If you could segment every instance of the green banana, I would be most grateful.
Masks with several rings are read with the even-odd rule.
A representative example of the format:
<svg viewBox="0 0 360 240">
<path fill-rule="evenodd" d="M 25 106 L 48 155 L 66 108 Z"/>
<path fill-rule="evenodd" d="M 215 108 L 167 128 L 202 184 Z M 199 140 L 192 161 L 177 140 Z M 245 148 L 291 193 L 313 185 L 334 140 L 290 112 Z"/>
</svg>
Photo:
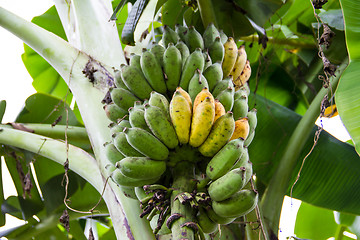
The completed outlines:
<svg viewBox="0 0 360 240">
<path fill-rule="evenodd" d="M 187 59 L 184 66 L 183 67 L 182 73 L 180 81 L 180 87 L 186 91 L 188 90 L 188 86 L 191 79 L 194 74 L 195 70 L 198 69 L 203 72 L 205 62 L 202 54 L 201 49 L 197 48 L 194 52 L 193 51 Z"/>
<path fill-rule="evenodd" d="M 122 153 L 124 156 L 129 157 L 143 157 L 144 155 L 139 152 L 130 145 L 126 138 L 126 136 L 124 132 L 120 132 L 113 136 L 113 142 L 118 151 Z M 126 127 L 125 129 L 127 129 Z"/>
<path fill-rule="evenodd" d="M 138 151 L 142 154 L 154 160 L 166 160 L 169 154 L 169 150 L 168 149 L 163 143 L 150 133 L 140 128 L 125 128 L 123 132 L 126 134 L 126 138 L 129 144 Z"/>
<path fill-rule="evenodd" d="M 232 218 L 223 217 L 219 216 L 216 212 L 215 214 L 214 210 L 209 206 L 205 208 L 207 214 L 210 219 L 214 222 L 218 224 L 226 225 L 232 223 L 237 218 L 231 217 Z"/>
<path fill-rule="evenodd" d="M 210 23 L 205 30 L 203 34 L 204 45 L 205 49 L 209 48 L 215 40 L 215 38 L 220 37 L 220 34 L 218 30 L 213 23 Z"/>
<path fill-rule="evenodd" d="M 152 88 L 156 91 L 165 95 L 167 90 L 166 86 L 163 73 L 162 68 L 156 57 L 151 51 L 146 51 L 148 50 L 144 49 L 140 60 L 141 68 L 144 75 L 147 80 Z"/>
<path fill-rule="evenodd" d="M 126 90 L 129 90 L 123 81 L 121 77 L 121 71 L 117 70 L 115 70 L 115 75 L 114 82 L 116 87 L 118 88 L 122 88 Z M 125 64 L 123 64 L 119 67 L 121 67 Z"/>
<path fill-rule="evenodd" d="M 160 108 L 168 118 L 170 121 L 169 110 L 169 102 L 165 96 L 154 91 L 153 91 L 150 96 L 149 103 L 151 106 L 155 106 Z"/>
<path fill-rule="evenodd" d="M 215 122 L 208 136 L 205 141 L 198 149 L 201 154 L 205 156 L 210 157 L 214 156 L 228 141 L 231 137 L 234 131 L 235 127 L 235 123 L 234 121 L 232 112 L 227 112 L 227 113 L 218 118 Z"/>
<path fill-rule="evenodd" d="M 216 62 L 214 63 L 204 70 L 203 74 L 204 76 L 207 80 L 209 88 L 209 91 L 212 92 L 214 88 L 217 84 L 219 82 L 223 79 L 222 67 L 220 62 Z"/>
<path fill-rule="evenodd" d="M 215 180 L 226 174 L 233 166 L 239 158 L 243 152 L 243 148 L 244 140 L 240 138 L 231 141 L 226 144 L 210 161 L 207 166 L 206 170 L 206 174 L 210 179 Z"/>
<path fill-rule="evenodd" d="M 235 91 L 234 98 L 234 100 L 236 100 L 240 98 L 248 98 L 248 94 L 247 91 L 244 86 Z"/>
<path fill-rule="evenodd" d="M 224 175 L 211 183 L 209 186 L 208 191 L 209 195 L 213 201 L 222 201 L 230 197 L 241 189 L 245 184 L 245 168 L 241 167 L 242 168 L 236 168 L 228 172 Z"/>
<path fill-rule="evenodd" d="M 248 109 L 248 100 L 246 96 L 241 96 L 241 97 L 235 100 L 234 100 L 233 109 L 232 108 L 234 119 L 236 120 L 240 118 L 247 117 Z M 235 99 L 235 95 L 234 98 Z"/>
<path fill-rule="evenodd" d="M 166 163 L 163 161 L 159 161 L 153 160 L 147 157 L 127 157 L 117 162 L 115 166 L 120 169 L 121 173 L 127 177 L 135 179 L 143 180 L 150 179 L 160 178 L 163 173 L 165 172 L 166 168 Z"/>
<path fill-rule="evenodd" d="M 140 203 L 144 204 L 148 202 L 154 195 L 154 192 L 148 193 L 146 193 L 144 189 L 142 188 L 144 187 L 135 187 L 135 189 L 134 190 L 137 198 L 140 202 Z"/>
<path fill-rule="evenodd" d="M 206 212 L 203 208 L 199 208 L 198 214 L 197 214 L 196 218 L 199 225 L 204 233 L 208 234 L 212 233 L 216 231 L 218 227 L 218 224 L 211 220 L 208 216 Z"/>
<path fill-rule="evenodd" d="M 134 103 L 134 107 L 132 108 L 137 109 L 144 110 L 145 109 L 144 106 L 141 101 L 137 101 L 135 102 Z M 147 100 L 148 102 L 147 98 L 145 102 L 144 100 L 144 105 L 146 102 Z"/>
<path fill-rule="evenodd" d="M 163 27 L 163 31 L 162 40 L 164 47 L 167 48 L 169 43 L 171 43 L 176 44 L 180 38 L 178 34 L 172 29 L 167 25 L 164 25 Z"/>
<path fill-rule="evenodd" d="M 135 195 L 134 187 L 130 186 L 121 186 L 121 190 L 123 194 L 127 197 L 132 199 L 137 200 L 136 193 Z"/>
<path fill-rule="evenodd" d="M 144 110 L 139 108 L 135 108 L 131 107 L 130 109 L 129 107 L 129 121 L 131 125 L 131 127 L 136 127 L 141 128 L 149 132 L 151 132 L 145 120 L 145 112 Z"/>
<path fill-rule="evenodd" d="M 110 130 L 110 134 L 111 136 L 115 136 L 117 133 L 122 132 L 125 127 L 131 127 L 131 125 L 129 121 L 125 119 L 119 119 L 121 120 L 116 123 L 114 122 L 109 125 Z"/>
<path fill-rule="evenodd" d="M 210 57 L 213 63 L 214 62 L 222 62 L 224 58 L 225 50 L 223 43 L 221 41 L 220 37 L 216 37 L 218 38 L 215 38 L 214 42 L 209 46 L 208 51 Z"/>
<path fill-rule="evenodd" d="M 127 110 L 131 107 L 132 107 L 135 101 L 140 101 L 134 94 L 129 91 L 122 88 L 111 88 L 110 91 L 110 93 L 112 100 L 116 105 L 125 110 L 126 109 Z"/>
<path fill-rule="evenodd" d="M 166 49 L 162 46 L 158 44 L 154 44 L 150 49 L 150 52 L 154 54 L 161 67 L 163 67 L 163 57 L 165 50 Z"/>
<path fill-rule="evenodd" d="M 233 107 L 234 103 L 234 92 L 235 92 L 233 87 L 230 87 L 221 92 L 217 95 L 216 94 L 216 99 L 217 99 L 221 102 L 225 109 L 225 111 L 231 111 Z"/>
<path fill-rule="evenodd" d="M 254 108 L 250 110 L 247 114 L 249 124 L 250 128 L 250 132 L 254 130 L 255 130 L 255 129 L 257 125 L 257 110 Z"/>
<path fill-rule="evenodd" d="M 195 99 L 198 94 L 199 93 L 205 88 L 209 88 L 208 84 L 206 79 L 202 73 L 198 68 L 197 70 L 195 70 L 194 74 L 189 83 L 188 90 L 188 92 L 191 98 L 191 99 L 193 103 Z"/>
<path fill-rule="evenodd" d="M 146 104 L 145 107 L 145 120 L 151 131 L 157 138 L 169 148 L 172 149 L 176 147 L 179 143 L 175 130 L 172 124 L 168 119 L 168 117 L 160 108 Z"/>
<path fill-rule="evenodd" d="M 143 186 L 147 184 L 151 184 L 156 182 L 160 178 L 148 179 L 143 180 L 141 179 L 135 179 L 127 177 L 121 173 L 120 169 L 117 169 L 117 168 L 112 172 L 111 177 L 111 179 L 116 183 L 121 186 L 139 187 Z"/>
<path fill-rule="evenodd" d="M 119 161 L 125 157 L 122 153 L 118 151 L 114 144 L 110 142 L 104 144 L 105 152 L 105 154 L 108 160 L 114 165 Z"/>
<path fill-rule="evenodd" d="M 163 59 L 164 65 L 163 63 L 164 72 L 166 76 L 166 84 L 168 91 L 173 92 L 175 91 L 179 84 L 182 70 L 182 60 L 181 53 L 178 48 L 171 43 L 170 43 L 164 53 Z"/>
<path fill-rule="evenodd" d="M 182 68 L 185 64 L 187 59 L 190 55 L 190 53 L 189 49 L 185 43 L 181 41 L 180 41 L 174 46 L 180 51 L 181 55 L 182 63 Z"/>
<path fill-rule="evenodd" d="M 140 70 L 137 67 L 129 65 L 122 66 L 121 73 L 122 71 L 121 76 L 124 83 L 133 94 L 137 97 L 142 100 L 147 99 L 150 97 L 150 93 L 154 90 L 152 88 L 146 80 L 144 76 Z"/>
<path fill-rule="evenodd" d="M 223 217 L 239 217 L 245 215 L 251 211 L 256 207 L 258 200 L 258 193 L 255 191 L 247 189 L 244 189 L 239 191 L 226 200 L 218 202 L 216 201 L 212 201 L 212 207 L 215 213 Z"/>
<path fill-rule="evenodd" d="M 250 132 L 247 138 L 246 140 L 245 138 L 244 146 L 249 146 L 253 140 L 255 136 L 255 129 L 251 130 L 250 128 Z"/>
<path fill-rule="evenodd" d="M 127 111 L 121 108 L 115 104 L 114 103 L 110 103 L 103 106 L 103 107 L 105 111 L 106 115 L 111 121 L 116 122 L 117 120 L 122 118 L 127 115 Z"/>
<path fill-rule="evenodd" d="M 221 28 L 219 31 L 221 42 L 223 44 L 225 44 L 228 39 L 228 37 Z"/>
<path fill-rule="evenodd" d="M 141 68 L 140 62 L 141 56 L 133 53 L 130 56 L 130 58 L 129 65 L 137 68 L 141 73 L 143 75 Z"/>
<path fill-rule="evenodd" d="M 187 33 L 188 29 L 187 27 L 179 24 L 176 24 L 175 27 L 175 31 L 178 35 L 181 40 L 181 41 L 185 42 L 185 34 Z"/>
<path fill-rule="evenodd" d="M 218 82 L 215 86 L 212 92 L 213 96 L 216 96 L 220 94 L 221 92 L 230 87 L 234 88 L 234 85 L 231 78 L 227 78 L 223 79 L 224 80 Z"/>
<path fill-rule="evenodd" d="M 204 52 L 203 54 L 204 58 L 204 70 L 205 70 L 210 66 L 212 65 L 212 60 L 209 55 L 208 52 Z"/>
<path fill-rule="evenodd" d="M 237 168 L 241 168 L 245 169 L 244 184 L 245 185 L 249 182 L 253 174 L 253 170 L 252 163 L 249 159 L 248 147 L 244 146 L 244 150 L 241 156 L 238 161 L 237 161 L 233 167 L 233 169 Z M 244 143 L 245 145 L 245 142 Z"/>
<path fill-rule="evenodd" d="M 190 52 L 192 52 L 199 48 L 202 50 L 204 49 L 204 42 L 202 37 L 200 33 L 196 30 L 194 26 L 190 26 L 185 34 L 185 42 L 189 48 Z"/>
</svg>

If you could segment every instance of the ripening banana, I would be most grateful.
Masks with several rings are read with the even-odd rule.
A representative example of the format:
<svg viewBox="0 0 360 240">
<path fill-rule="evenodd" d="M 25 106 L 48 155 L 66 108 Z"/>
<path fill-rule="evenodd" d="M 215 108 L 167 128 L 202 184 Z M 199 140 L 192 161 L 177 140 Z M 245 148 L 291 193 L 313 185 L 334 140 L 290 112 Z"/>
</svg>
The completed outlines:
<svg viewBox="0 0 360 240">
<path fill-rule="evenodd" d="M 221 62 L 224 60 L 225 50 L 223 43 L 221 41 L 220 37 L 216 37 L 213 43 L 209 46 L 208 51 L 210 57 L 213 63 L 214 62 Z"/>
<path fill-rule="evenodd" d="M 201 154 L 208 157 L 212 157 L 213 156 L 228 142 L 232 135 L 234 131 L 235 125 L 232 112 L 227 112 L 226 114 L 217 119 L 217 120 L 214 124 L 208 136 L 205 141 L 198 149 Z"/>
<path fill-rule="evenodd" d="M 216 100 L 217 99 L 222 103 L 225 108 L 226 111 L 231 111 L 233 107 L 234 101 L 234 95 L 235 91 L 233 87 L 229 87 L 221 92 L 216 96 Z"/>
<path fill-rule="evenodd" d="M 224 175 L 211 183 L 208 188 L 208 191 L 209 195 L 213 201 L 222 201 L 230 197 L 244 187 L 245 183 L 245 176 L 246 172 L 244 167 L 240 167 L 242 168 L 236 168 L 228 172 Z"/>
<path fill-rule="evenodd" d="M 161 66 L 163 67 L 163 57 L 165 50 L 166 49 L 162 46 L 158 44 L 154 44 L 150 49 L 150 52 L 154 54 L 156 58 L 160 65 Z"/>
<path fill-rule="evenodd" d="M 140 70 L 136 67 L 129 65 L 124 65 L 121 69 L 121 76 L 124 83 L 131 92 L 140 99 L 142 100 L 150 98 L 150 94 L 153 90 L 149 84 Z"/>
<path fill-rule="evenodd" d="M 247 139 L 248 135 L 249 135 L 250 127 L 248 122 L 248 118 L 246 117 L 242 118 L 241 118 L 235 121 L 235 129 L 232 136 L 231 136 L 230 140 L 236 139 L 238 138 Z"/>
<path fill-rule="evenodd" d="M 156 91 L 165 95 L 167 90 L 166 86 L 163 73 L 162 68 L 160 64 L 153 53 L 144 49 L 141 56 L 140 62 L 142 71 L 145 77 L 152 88 Z"/>
<path fill-rule="evenodd" d="M 215 112 L 215 106 L 214 101 L 212 101 L 210 97 L 206 97 L 204 101 L 194 108 L 193 113 L 191 127 L 190 135 L 189 144 L 194 147 L 199 147 L 205 140 L 210 132 L 212 126 L 214 122 Z"/>
<path fill-rule="evenodd" d="M 197 221 L 199 225 L 204 233 L 209 234 L 215 232 L 218 228 L 218 224 L 211 220 L 208 216 L 205 209 L 201 208 L 200 207 L 198 213 L 196 216 Z"/>
<path fill-rule="evenodd" d="M 139 152 L 130 145 L 127 140 L 126 136 L 124 132 L 119 132 L 113 136 L 113 142 L 118 151 L 122 153 L 122 155 L 126 156 L 127 157 L 143 157 L 144 155 Z"/>
<path fill-rule="evenodd" d="M 201 50 L 199 48 L 190 54 L 186 61 L 184 66 L 183 67 L 182 73 L 180 81 L 180 87 L 187 91 L 189 83 L 196 69 L 203 71 L 205 62 Z"/>
<path fill-rule="evenodd" d="M 230 87 L 233 88 L 234 88 L 234 85 L 232 81 L 232 78 L 227 78 L 223 79 L 224 80 L 218 82 L 215 86 L 212 92 L 213 96 L 216 96 L 220 94 L 221 92 Z"/>
<path fill-rule="evenodd" d="M 132 107 L 135 101 L 140 101 L 134 94 L 127 90 L 122 88 L 112 88 L 108 91 L 110 91 L 111 98 L 114 103 L 121 108 L 125 110 L 127 110 L 131 107 Z"/>
<path fill-rule="evenodd" d="M 179 24 L 176 24 L 175 27 L 175 31 L 178 35 L 181 40 L 181 41 L 185 42 L 185 34 L 187 33 L 188 29 L 187 27 Z"/>
<path fill-rule="evenodd" d="M 164 64 L 163 66 L 164 72 L 166 76 L 166 84 L 167 88 L 170 92 L 174 92 L 178 85 L 179 85 L 182 69 L 182 62 L 181 53 L 177 47 L 175 47 L 172 43 L 170 44 L 169 44 L 167 49 L 165 50 L 163 58 Z"/>
<path fill-rule="evenodd" d="M 215 123 L 217 119 L 226 113 L 226 111 L 224 107 L 221 102 L 217 99 L 215 99 L 215 116 L 214 121 Z"/>
<path fill-rule="evenodd" d="M 192 111 L 193 106 L 192 108 L 192 101 L 190 95 L 187 93 L 189 92 L 187 92 L 180 87 L 178 87 L 177 86 L 176 91 L 179 91 L 184 98 L 186 99 L 190 106 L 190 107 Z"/>
<path fill-rule="evenodd" d="M 240 98 L 236 99 L 235 100 L 235 95 L 234 98 L 234 102 L 232 112 L 233 110 L 234 119 L 236 119 L 236 120 L 240 118 L 246 117 L 248 112 L 248 98 L 245 96 L 241 96 Z"/>
<path fill-rule="evenodd" d="M 218 202 L 216 201 L 212 201 L 212 207 L 215 213 L 223 217 L 239 217 L 245 215 L 251 211 L 256 207 L 258 200 L 258 194 L 255 190 L 244 189 L 239 191 L 226 200 Z"/>
<path fill-rule="evenodd" d="M 213 23 L 210 23 L 205 30 L 203 34 L 204 45 L 205 49 L 208 49 L 212 44 L 215 40 L 216 37 L 220 37 L 220 34 L 218 30 Z"/>
<path fill-rule="evenodd" d="M 224 58 L 222 63 L 223 73 L 224 77 L 225 77 L 229 76 L 236 62 L 237 57 L 238 53 L 237 45 L 232 37 L 229 37 L 225 44 L 224 45 Z"/>
<path fill-rule="evenodd" d="M 116 183 L 121 186 L 122 186 L 141 187 L 147 184 L 151 184 L 156 182 L 157 180 L 158 182 L 159 177 L 152 179 L 147 179 L 143 180 L 139 179 L 135 179 L 127 177 L 123 174 L 121 173 L 120 169 L 118 169 L 116 168 L 112 173 L 110 177 Z"/>
<path fill-rule="evenodd" d="M 214 63 L 204 70 L 203 74 L 204 76 L 207 80 L 209 86 L 209 90 L 212 91 L 217 83 L 221 81 L 223 79 L 223 75 L 221 63 L 220 62 L 216 62 Z"/>
<path fill-rule="evenodd" d="M 240 75 L 240 76 L 235 79 L 234 77 L 234 83 L 237 88 L 241 88 L 240 87 L 246 84 L 249 79 L 251 75 L 251 68 L 249 60 L 247 60 L 243 70 Z"/>
<path fill-rule="evenodd" d="M 209 97 L 211 102 L 215 107 L 215 100 L 213 96 L 209 91 L 208 88 L 203 88 L 201 92 L 197 95 L 193 102 L 193 111 L 194 113 L 198 105 L 204 101 L 207 97 Z"/>
<path fill-rule="evenodd" d="M 117 120 L 122 118 L 127 115 L 127 111 L 121 108 L 115 104 L 114 103 L 111 103 L 104 105 L 103 109 L 105 110 L 106 115 L 111 121 L 116 122 Z"/>
<path fill-rule="evenodd" d="M 247 54 L 245 50 L 245 46 L 243 44 L 238 50 L 237 58 L 235 63 L 234 67 L 231 72 L 230 75 L 232 75 L 234 82 L 239 77 L 244 69 L 247 59 Z"/>
<path fill-rule="evenodd" d="M 169 43 L 176 44 L 178 41 L 180 39 L 178 34 L 172 29 L 167 25 L 164 25 L 163 27 L 163 31 L 162 40 L 164 47 L 167 48 Z"/>
<path fill-rule="evenodd" d="M 145 120 L 145 112 L 143 109 L 139 108 L 132 107 L 130 108 L 129 109 L 129 121 L 131 125 L 131 127 L 136 127 L 141 128 L 149 132 L 151 132 Z"/>
<path fill-rule="evenodd" d="M 150 133 L 140 128 L 126 128 L 122 131 L 125 133 L 126 137 L 127 140 L 130 145 L 139 152 L 148 157 L 154 160 L 166 160 L 169 154 L 169 150 L 168 149 L 163 143 Z"/>
<path fill-rule="evenodd" d="M 181 93 L 179 90 L 176 90 L 174 94 L 170 103 L 170 114 L 171 120 L 176 132 L 178 139 L 181 144 L 187 144 L 189 140 L 192 114 L 192 110 L 191 106 L 188 101 Z"/>
<path fill-rule="evenodd" d="M 198 69 L 196 70 L 195 70 L 194 74 L 189 83 L 188 90 L 188 92 L 193 102 L 199 92 L 201 92 L 203 88 L 208 88 L 208 84 L 206 79 L 203 75 L 201 71 Z"/>
<path fill-rule="evenodd" d="M 185 42 L 189 48 L 190 52 L 192 52 L 199 48 L 202 50 L 204 49 L 204 42 L 202 37 L 200 33 L 196 30 L 194 26 L 190 26 L 184 36 L 185 36 Z"/>
<path fill-rule="evenodd" d="M 148 104 L 145 104 L 145 119 L 147 124 L 151 130 L 152 133 L 164 144 L 169 148 L 171 149 L 175 148 L 178 144 L 179 142 L 174 128 L 172 124 L 168 119 L 168 115 L 167 115 L 159 108 L 155 106 L 152 106 Z"/>
<path fill-rule="evenodd" d="M 187 59 L 190 55 L 190 53 L 189 49 L 185 43 L 181 41 L 177 42 L 179 43 L 176 43 L 175 47 L 180 51 L 181 55 L 182 63 L 182 68 L 185 64 Z"/>
<path fill-rule="evenodd" d="M 149 179 L 159 178 L 165 171 L 166 169 L 166 165 L 165 161 L 159 161 L 153 160 L 147 157 L 126 157 L 116 163 L 116 167 L 120 169 L 121 173 L 130 178 L 142 180 Z"/>
<path fill-rule="evenodd" d="M 124 158 L 125 158 L 125 156 L 119 152 L 112 142 L 109 142 L 104 144 L 105 152 L 105 154 L 110 163 L 114 165 L 119 161 Z"/>
<path fill-rule="evenodd" d="M 206 174 L 210 179 L 215 180 L 219 178 L 228 172 L 233 166 L 239 158 L 243 152 L 243 148 L 244 140 L 239 138 L 240 139 L 235 139 L 229 142 L 221 149 L 217 153 L 210 161 L 207 165 L 206 172 Z"/>
</svg>

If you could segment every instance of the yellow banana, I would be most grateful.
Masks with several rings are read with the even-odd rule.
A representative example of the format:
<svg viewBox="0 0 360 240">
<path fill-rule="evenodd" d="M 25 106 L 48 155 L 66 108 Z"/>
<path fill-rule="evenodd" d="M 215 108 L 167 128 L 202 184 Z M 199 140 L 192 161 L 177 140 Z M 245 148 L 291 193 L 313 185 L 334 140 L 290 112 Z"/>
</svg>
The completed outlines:
<svg viewBox="0 0 360 240">
<path fill-rule="evenodd" d="M 238 53 L 236 61 L 234 67 L 231 72 L 231 73 L 229 74 L 233 76 L 233 80 L 236 80 L 241 74 L 245 66 L 247 59 L 247 54 L 245 50 L 245 46 L 243 45 L 238 49 Z"/>
<path fill-rule="evenodd" d="M 201 154 L 208 157 L 212 157 L 213 156 L 228 142 L 232 135 L 234 131 L 235 125 L 232 112 L 227 112 L 227 113 L 219 118 L 214 124 L 207 138 L 204 142 L 198 149 Z"/>
<path fill-rule="evenodd" d="M 180 87 L 178 87 L 177 86 L 176 91 L 179 91 L 184 98 L 186 99 L 190 106 L 190 109 L 192 109 L 192 101 L 190 95 L 185 90 Z"/>
<path fill-rule="evenodd" d="M 209 92 L 208 88 L 203 88 L 201 92 L 199 93 L 198 94 L 194 100 L 193 107 L 193 112 L 195 112 L 195 110 L 199 104 L 203 102 L 207 97 L 209 97 L 211 102 L 215 107 L 215 101 L 213 95 Z"/>
<path fill-rule="evenodd" d="M 225 109 L 221 102 L 217 99 L 215 99 L 215 115 L 214 122 L 220 117 L 226 113 Z"/>
<path fill-rule="evenodd" d="M 223 76 L 224 78 L 230 75 L 230 74 L 234 67 L 235 63 L 237 59 L 238 51 L 237 46 L 233 38 L 231 37 L 230 36 L 226 42 L 225 42 L 224 46 L 225 50 L 224 57 L 222 65 L 223 72 Z"/>
<path fill-rule="evenodd" d="M 197 147 L 201 145 L 205 140 L 210 132 L 212 126 L 214 122 L 215 112 L 215 105 L 213 101 L 212 101 L 210 97 L 206 97 L 204 101 L 199 104 L 193 112 L 190 135 L 189 144 L 194 147 Z"/>
<path fill-rule="evenodd" d="M 180 91 L 176 90 L 174 94 L 170 103 L 170 114 L 171 120 L 176 132 L 178 139 L 181 144 L 184 144 L 188 143 L 190 134 L 191 119 L 192 113 L 191 107 L 187 99 L 182 95 Z"/>
<path fill-rule="evenodd" d="M 248 118 L 246 117 L 242 118 L 241 118 L 235 121 L 235 129 L 233 134 L 231 138 L 229 139 L 231 140 L 239 138 L 241 138 L 245 140 L 248 136 L 250 131 L 250 127 L 248 122 Z"/>
<path fill-rule="evenodd" d="M 242 71 L 239 77 L 235 78 L 237 79 L 234 78 L 234 84 L 236 87 L 240 87 L 245 85 L 245 84 L 249 79 L 251 75 L 251 68 L 249 60 L 247 60 L 243 70 Z"/>
</svg>

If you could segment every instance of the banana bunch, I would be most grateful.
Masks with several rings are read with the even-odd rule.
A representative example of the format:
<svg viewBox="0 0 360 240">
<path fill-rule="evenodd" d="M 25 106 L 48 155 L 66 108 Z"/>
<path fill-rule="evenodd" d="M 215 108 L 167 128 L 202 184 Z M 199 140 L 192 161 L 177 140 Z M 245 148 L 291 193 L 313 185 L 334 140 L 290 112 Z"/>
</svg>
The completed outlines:
<svg viewBox="0 0 360 240">
<path fill-rule="evenodd" d="M 176 234 L 180 231 L 190 231 L 201 238 L 218 230 L 218 224 L 230 224 L 238 217 L 245 215 L 254 209 L 258 201 L 258 193 L 247 186 L 253 174 L 252 164 L 249 159 L 248 148 L 254 137 L 257 123 L 256 109 L 249 110 L 248 104 L 249 88 L 247 83 L 252 71 L 243 45 L 238 48 L 233 38 L 227 36 L 210 24 L 202 35 L 194 28 L 177 25 L 174 30 L 165 25 L 162 38 L 159 44 L 153 44 L 139 55 L 131 54 L 128 65 L 121 65 L 114 78 L 114 87 L 109 90 L 104 108 L 107 116 L 113 122 L 109 125 L 111 136 L 111 142 L 105 143 L 104 147 L 109 163 L 106 167 L 106 171 L 114 182 L 119 186 L 126 196 L 139 200 L 142 211 L 141 217 L 147 217 L 155 234 Z M 190 184 L 191 188 L 183 191 L 173 189 L 176 181 L 175 173 L 183 162 L 189 163 Z"/>
</svg>

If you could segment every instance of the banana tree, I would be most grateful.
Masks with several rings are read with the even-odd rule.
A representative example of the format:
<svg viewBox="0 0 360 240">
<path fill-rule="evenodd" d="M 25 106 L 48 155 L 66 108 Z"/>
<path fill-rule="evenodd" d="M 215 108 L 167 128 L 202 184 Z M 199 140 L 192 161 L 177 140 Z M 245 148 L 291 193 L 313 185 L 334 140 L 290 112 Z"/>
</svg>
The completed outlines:
<svg viewBox="0 0 360 240">
<path fill-rule="evenodd" d="M 232 1 L 194 1 L 156 0 L 118 1 L 78 0 L 70 2 L 56 0 L 53 7 L 42 15 L 28 22 L 0 7 L 0 25 L 22 39 L 26 45 L 22 59 L 32 78 L 37 93 L 29 97 L 14 123 L 0 125 L 1 152 L 19 195 L 0 199 L 2 206 L 1 225 L 5 224 L 5 213 L 26 220 L 26 224 L 1 234 L 9 239 L 43 239 L 51 236 L 58 238 L 93 239 L 93 234 L 102 239 L 155 239 L 154 224 L 143 218 L 139 201 L 130 197 L 127 188 L 116 184 L 110 177 L 112 173 L 108 166 L 113 165 L 106 152 L 107 143 L 111 142 L 110 121 L 104 110 L 104 103 L 109 97 L 109 90 L 115 86 L 116 76 L 123 64 L 128 64 L 131 54 L 141 54 L 143 48 L 148 48 L 162 40 L 167 28 L 179 26 L 194 26 L 201 35 L 211 22 L 245 48 L 253 73 L 249 81 L 250 90 L 249 107 L 256 107 L 258 122 L 255 136 L 248 150 L 255 174 L 252 183 L 259 194 L 259 204 L 254 210 L 231 224 L 223 226 L 210 237 L 217 239 L 224 237 L 235 239 L 270 239 L 278 235 L 280 213 L 284 196 L 288 195 L 307 203 L 298 218 L 296 232 L 298 237 L 324 239 L 324 235 L 305 235 L 311 232 L 319 232 L 303 224 L 319 207 L 329 213 L 327 219 L 334 224 L 324 233 L 341 239 L 345 230 L 350 231 L 359 236 L 360 232 L 358 224 L 360 185 L 358 180 L 360 175 L 358 111 L 360 106 L 356 82 L 358 58 L 357 41 L 359 27 L 356 21 L 359 6 L 348 0 L 323 2 L 302 0 L 284 1 L 280 0 Z M 314 124 L 318 116 L 328 117 L 338 112 L 351 136 L 352 143 L 341 142 Z M 177 179 L 189 177 L 185 171 L 177 173 Z M 93 227 L 84 234 L 85 222 L 90 222 Z M 0 111 L 2 117 L 6 104 L 2 100 Z M 33 188 L 35 177 L 40 185 Z M 334 109 L 334 101 L 338 111 L 326 112 Z M 335 221 L 331 214 L 336 210 Z M 138 11 L 129 11 L 131 6 Z"/>
</svg>

